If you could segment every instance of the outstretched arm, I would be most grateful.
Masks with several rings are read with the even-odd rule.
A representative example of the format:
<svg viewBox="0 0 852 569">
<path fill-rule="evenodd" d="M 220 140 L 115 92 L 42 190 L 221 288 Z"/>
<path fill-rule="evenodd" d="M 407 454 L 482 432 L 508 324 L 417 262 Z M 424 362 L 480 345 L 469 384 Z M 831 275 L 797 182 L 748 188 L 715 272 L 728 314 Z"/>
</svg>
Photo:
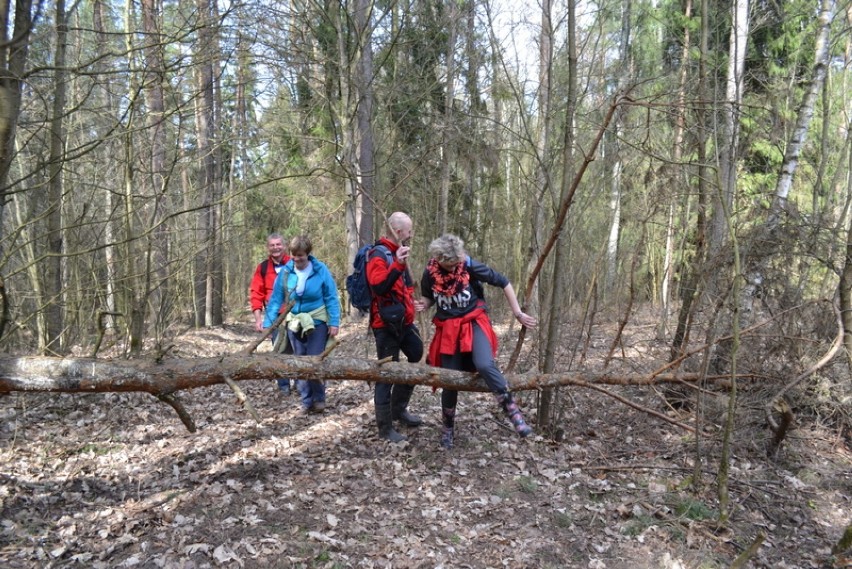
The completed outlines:
<svg viewBox="0 0 852 569">
<path fill-rule="evenodd" d="M 513 314 L 521 324 L 529 328 L 535 328 L 537 325 L 537 319 L 523 312 L 520 307 L 519 303 L 511 283 L 508 283 L 503 289 L 504 294 L 513 313 Z"/>
</svg>

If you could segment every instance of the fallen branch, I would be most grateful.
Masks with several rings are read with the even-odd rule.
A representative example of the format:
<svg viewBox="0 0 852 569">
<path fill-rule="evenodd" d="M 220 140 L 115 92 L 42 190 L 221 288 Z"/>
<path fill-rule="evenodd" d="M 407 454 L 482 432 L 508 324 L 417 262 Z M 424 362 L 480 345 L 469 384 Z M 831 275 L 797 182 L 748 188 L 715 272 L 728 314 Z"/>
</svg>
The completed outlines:
<svg viewBox="0 0 852 569">
<path fill-rule="evenodd" d="M 232 390 L 234 392 L 238 402 L 248 410 L 257 423 L 262 422 L 259 415 L 245 395 L 241 388 L 231 379 L 229 377 L 225 377 L 225 382 Z"/>
<path fill-rule="evenodd" d="M 270 326 L 264 329 L 261 333 L 260 337 L 258 338 L 244 350 L 244 354 L 250 354 L 254 352 L 261 343 L 273 333 L 283 322 L 287 315 L 293 307 L 294 301 L 290 301 L 285 304 L 284 309 L 273 322 Z M 286 330 L 281 332 L 286 333 Z"/>
<path fill-rule="evenodd" d="M 765 538 L 765 534 L 761 531 L 760 531 L 749 547 L 738 556 L 731 565 L 729 569 L 741 569 L 747 566 L 750 560 L 759 550 Z"/>
<path fill-rule="evenodd" d="M 171 406 L 176 412 L 183 423 L 189 432 L 194 433 L 196 429 L 195 423 L 183 404 L 175 394 L 171 393 L 163 393 L 161 394 L 154 394 L 157 398 Z"/>
<path fill-rule="evenodd" d="M 591 389 L 613 398 L 625 405 L 658 418 L 659 419 L 679 427 L 689 432 L 694 433 L 696 428 L 668 417 L 664 414 L 644 406 L 639 405 L 626 398 L 612 392 L 597 385 L 587 384 L 587 387 Z"/>
</svg>

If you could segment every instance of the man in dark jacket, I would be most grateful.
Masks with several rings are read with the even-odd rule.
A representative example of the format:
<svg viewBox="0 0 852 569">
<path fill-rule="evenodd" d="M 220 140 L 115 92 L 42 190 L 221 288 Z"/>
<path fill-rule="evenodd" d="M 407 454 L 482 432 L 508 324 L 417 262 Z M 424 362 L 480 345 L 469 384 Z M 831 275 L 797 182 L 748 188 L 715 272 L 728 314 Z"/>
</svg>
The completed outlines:
<svg viewBox="0 0 852 569">
<path fill-rule="evenodd" d="M 423 354 L 423 344 L 419 331 L 414 323 L 414 283 L 407 265 L 410 249 L 408 245 L 413 233 L 412 219 L 404 213 L 395 211 L 387 220 L 386 235 L 381 238 L 373 249 L 367 263 L 366 273 L 373 297 L 370 312 L 371 327 L 375 337 L 378 358 L 382 359 L 392 355 L 393 361 L 399 361 L 400 350 L 412 364 L 419 362 Z M 409 413 L 407 407 L 414 389 L 413 385 L 377 383 L 375 387 L 374 400 L 379 437 L 396 443 L 407 439 L 393 428 L 394 419 L 409 427 L 416 427 L 422 424 L 421 419 Z"/>
<path fill-rule="evenodd" d="M 283 237 L 278 233 L 272 233 L 267 238 L 266 242 L 268 258 L 257 265 L 250 286 L 249 293 L 250 305 L 255 321 L 255 327 L 258 332 L 263 331 L 264 311 L 272 293 L 275 280 L 278 274 L 290 258 L 286 253 L 286 248 Z M 278 387 L 284 395 L 290 395 L 290 379 L 278 379 Z M 277 338 L 277 330 L 271 334 L 271 339 L 274 345 Z"/>
</svg>

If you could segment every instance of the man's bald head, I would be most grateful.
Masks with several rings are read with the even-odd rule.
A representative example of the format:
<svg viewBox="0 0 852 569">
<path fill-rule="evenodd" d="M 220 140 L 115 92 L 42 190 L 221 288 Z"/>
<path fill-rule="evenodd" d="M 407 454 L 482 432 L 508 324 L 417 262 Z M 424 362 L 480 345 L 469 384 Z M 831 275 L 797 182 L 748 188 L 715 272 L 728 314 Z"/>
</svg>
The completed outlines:
<svg viewBox="0 0 852 569">
<path fill-rule="evenodd" d="M 411 238 L 413 225 L 411 218 L 407 214 L 398 211 L 391 214 L 388 218 L 387 222 L 390 232 L 389 238 L 398 243 L 403 243 Z"/>
</svg>

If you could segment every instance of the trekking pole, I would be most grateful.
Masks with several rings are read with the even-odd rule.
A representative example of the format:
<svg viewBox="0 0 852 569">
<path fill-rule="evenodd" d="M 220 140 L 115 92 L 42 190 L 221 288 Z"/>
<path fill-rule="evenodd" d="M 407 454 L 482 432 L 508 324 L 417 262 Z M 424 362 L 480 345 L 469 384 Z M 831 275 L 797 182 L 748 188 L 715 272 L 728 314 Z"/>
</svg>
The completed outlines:
<svg viewBox="0 0 852 569">
<path fill-rule="evenodd" d="M 294 305 L 294 301 L 291 301 L 286 304 L 284 311 L 280 313 L 273 323 L 269 327 L 264 329 L 259 338 L 247 347 L 243 352 L 247 355 L 252 354 L 262 342 L 271 335 L 273 331 L 277 329 L 284 320 Z"/>
</svg>

